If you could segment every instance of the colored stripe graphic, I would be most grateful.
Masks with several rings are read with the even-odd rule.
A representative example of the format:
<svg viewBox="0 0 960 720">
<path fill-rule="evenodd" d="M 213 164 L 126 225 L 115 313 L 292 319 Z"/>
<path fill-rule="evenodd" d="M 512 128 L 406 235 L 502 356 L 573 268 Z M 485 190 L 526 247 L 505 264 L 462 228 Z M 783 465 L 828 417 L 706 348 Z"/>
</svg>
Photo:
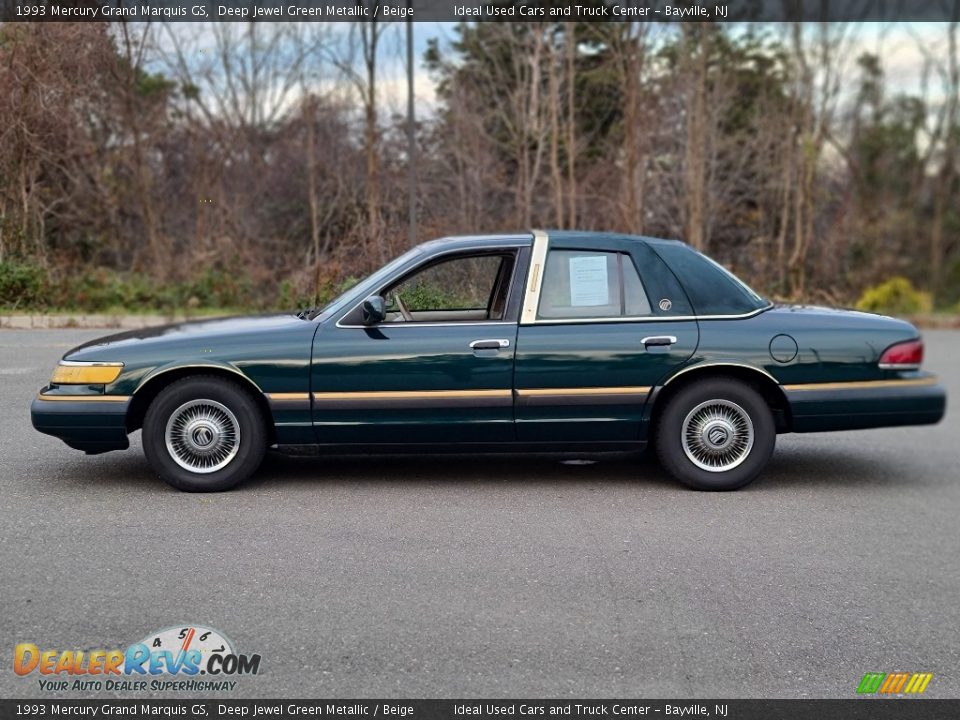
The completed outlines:
<svg viewBox="0 0 960 720">
<path fill-rule="evenodd" d="M 933 677 L 933 673 L 913 673 L 899 672 L 897 673 L 866 673 L 855 691 L 859 694 L 884 694 L 889 695 L 902 694 L 923 694 Z"/>
<path fill-rule="evenodd" d="M 857 693 L 866 694 L 871 694 L 877 692 L 885 676 L 885 673 L 866 673 L 856 691 Z"/>
<path fill-rule="evenodd" d="M 898 694 L 908 678 L 908 673 L 890 673 L 887 677 L 879 691 L 880 694 Z"/>
<path fill-rule="evenodd" d="M 911 677 L 904 690 L 904 693 L 913 694 L 918 694 L 923 693 L 932 678 L 932 673 L 914 673 Z"/>
</svg>

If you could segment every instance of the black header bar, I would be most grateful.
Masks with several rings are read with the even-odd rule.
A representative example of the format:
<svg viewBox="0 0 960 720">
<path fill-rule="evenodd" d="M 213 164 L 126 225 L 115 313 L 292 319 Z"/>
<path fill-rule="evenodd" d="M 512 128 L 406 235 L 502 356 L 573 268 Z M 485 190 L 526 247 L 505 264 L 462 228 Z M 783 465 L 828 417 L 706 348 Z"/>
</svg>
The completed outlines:
<svg viewBox="0 0 960 720">
<path fill-rule="evenodd" d="M 205 699 L 163 700 L 78 700 L 32 699 L 0 701 L 0 718 L 143 718 L 147 717 L 204 718 L 210 720 L 275 718 L 301 720 L 323 718 L 342 720 L 446 720 L 594 720 L 601 717 L 616 720 L 810 720 L 939 720 L 960 717 L 960 700 L 928 700 L 891 697 L 838 700 L 611 700 L 568 699 L 562 700 L 343 700 L 278 699 L 268 700 Z"/>
<path fill-rule="evenodd" d="M 947 21 L 960 19 L 960 4 L 955 0 L 739 0 L 708 2 L 693 0 L 490 0 L 328 0 L 0 0 L 0 18 L 7 21 L 49 22 L 54 21 L 227 21 L 248 22 L 253 20 L 346 22 L 370 20 L 389 21 L 545 21 L 747 22 L 823 21 L 862 22 Z"/>
</svg>

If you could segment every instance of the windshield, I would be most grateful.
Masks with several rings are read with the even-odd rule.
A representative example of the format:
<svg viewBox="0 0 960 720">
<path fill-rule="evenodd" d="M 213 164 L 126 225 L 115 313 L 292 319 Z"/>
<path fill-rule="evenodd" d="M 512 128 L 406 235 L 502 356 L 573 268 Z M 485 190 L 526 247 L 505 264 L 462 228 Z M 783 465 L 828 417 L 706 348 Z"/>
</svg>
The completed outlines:
<svg viewBox="0 0 960 720">
<path fill-rule="evenodd" d="M 364 297 L 379 288 L 384 281 L 388 278 L 398 269 L 406 264 L 412 259 L 422 254 L 420 248 L 413 248 L 394 259 L 334 299 L 326 305 L 309 313 L 306 317 L 311 320 L 321 316 L 325 317 L 340 311 L 353 297 Z"/>
</svg>

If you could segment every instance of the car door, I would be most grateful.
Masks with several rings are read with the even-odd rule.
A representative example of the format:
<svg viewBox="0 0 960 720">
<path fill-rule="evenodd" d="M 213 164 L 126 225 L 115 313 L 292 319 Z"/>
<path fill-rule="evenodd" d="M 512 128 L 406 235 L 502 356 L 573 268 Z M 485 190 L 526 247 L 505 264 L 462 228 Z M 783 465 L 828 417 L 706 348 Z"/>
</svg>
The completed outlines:
<svg viewBox="0 0 960 720">
<path fill-rule="evenodd" d="M 645 438 L 644 407 L 658 383 L 693 354 L 698 344 L 698 327 L 680 284 L 658 257 L 640 240 L 624 238 L 599 240 L 589 235 L 566 234 L 537 237 L 518 335 L 515 365 L 515 412 L 518 440 L 529 442 L 634 442 Z"/>
<path fill-rule="evenodd" d="M 500 442 L 514 440 L 512 378 L 522 277 L 516 276 L 529 249 L 500 246 L 446 253 L 425 259 L 415 267 L 386 282 L 377 292 L 385 299 L 386 320 L 370 327 L 362 324 L 359 305 L 346 313 L 335 323 L 316 333 L 312 366 L 313 420 L 318 442 L 388 445 Z"/>
</svg>

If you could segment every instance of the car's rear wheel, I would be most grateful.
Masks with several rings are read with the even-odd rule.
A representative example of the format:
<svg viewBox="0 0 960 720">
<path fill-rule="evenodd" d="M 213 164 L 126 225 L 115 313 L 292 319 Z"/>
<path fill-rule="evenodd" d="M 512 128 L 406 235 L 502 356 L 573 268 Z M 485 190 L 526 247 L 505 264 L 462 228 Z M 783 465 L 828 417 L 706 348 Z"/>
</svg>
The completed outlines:
<svg viewBox="0 0 960 720">
<path fill-rule="evenodd" d="M 262 415 L 254 399 L 236 383 L 214 376 L 194 376 L 177 381 L 161 391 L 148 408 L 143 425 L 143 442 L 145 454 L 150 464 L 163 480 L 181 490 L 193 492 L 223 491 L 233 487 L 250 477 L 260 465 L 266 449 L 267 437 Z"/>
<path fill-rule="evenodd" d="M 671 398 L 659 419 L 655 438 L 658 456 L 664 468 L 685 485 L 700 490 L 735 490 L 753 481 L 765 468 L 774 449 L 776 432 L 770 408 L 760 394 L 748 385 L 732 378 L 715 378 L 696 382 L 684 388 Z"/>
</svg>

